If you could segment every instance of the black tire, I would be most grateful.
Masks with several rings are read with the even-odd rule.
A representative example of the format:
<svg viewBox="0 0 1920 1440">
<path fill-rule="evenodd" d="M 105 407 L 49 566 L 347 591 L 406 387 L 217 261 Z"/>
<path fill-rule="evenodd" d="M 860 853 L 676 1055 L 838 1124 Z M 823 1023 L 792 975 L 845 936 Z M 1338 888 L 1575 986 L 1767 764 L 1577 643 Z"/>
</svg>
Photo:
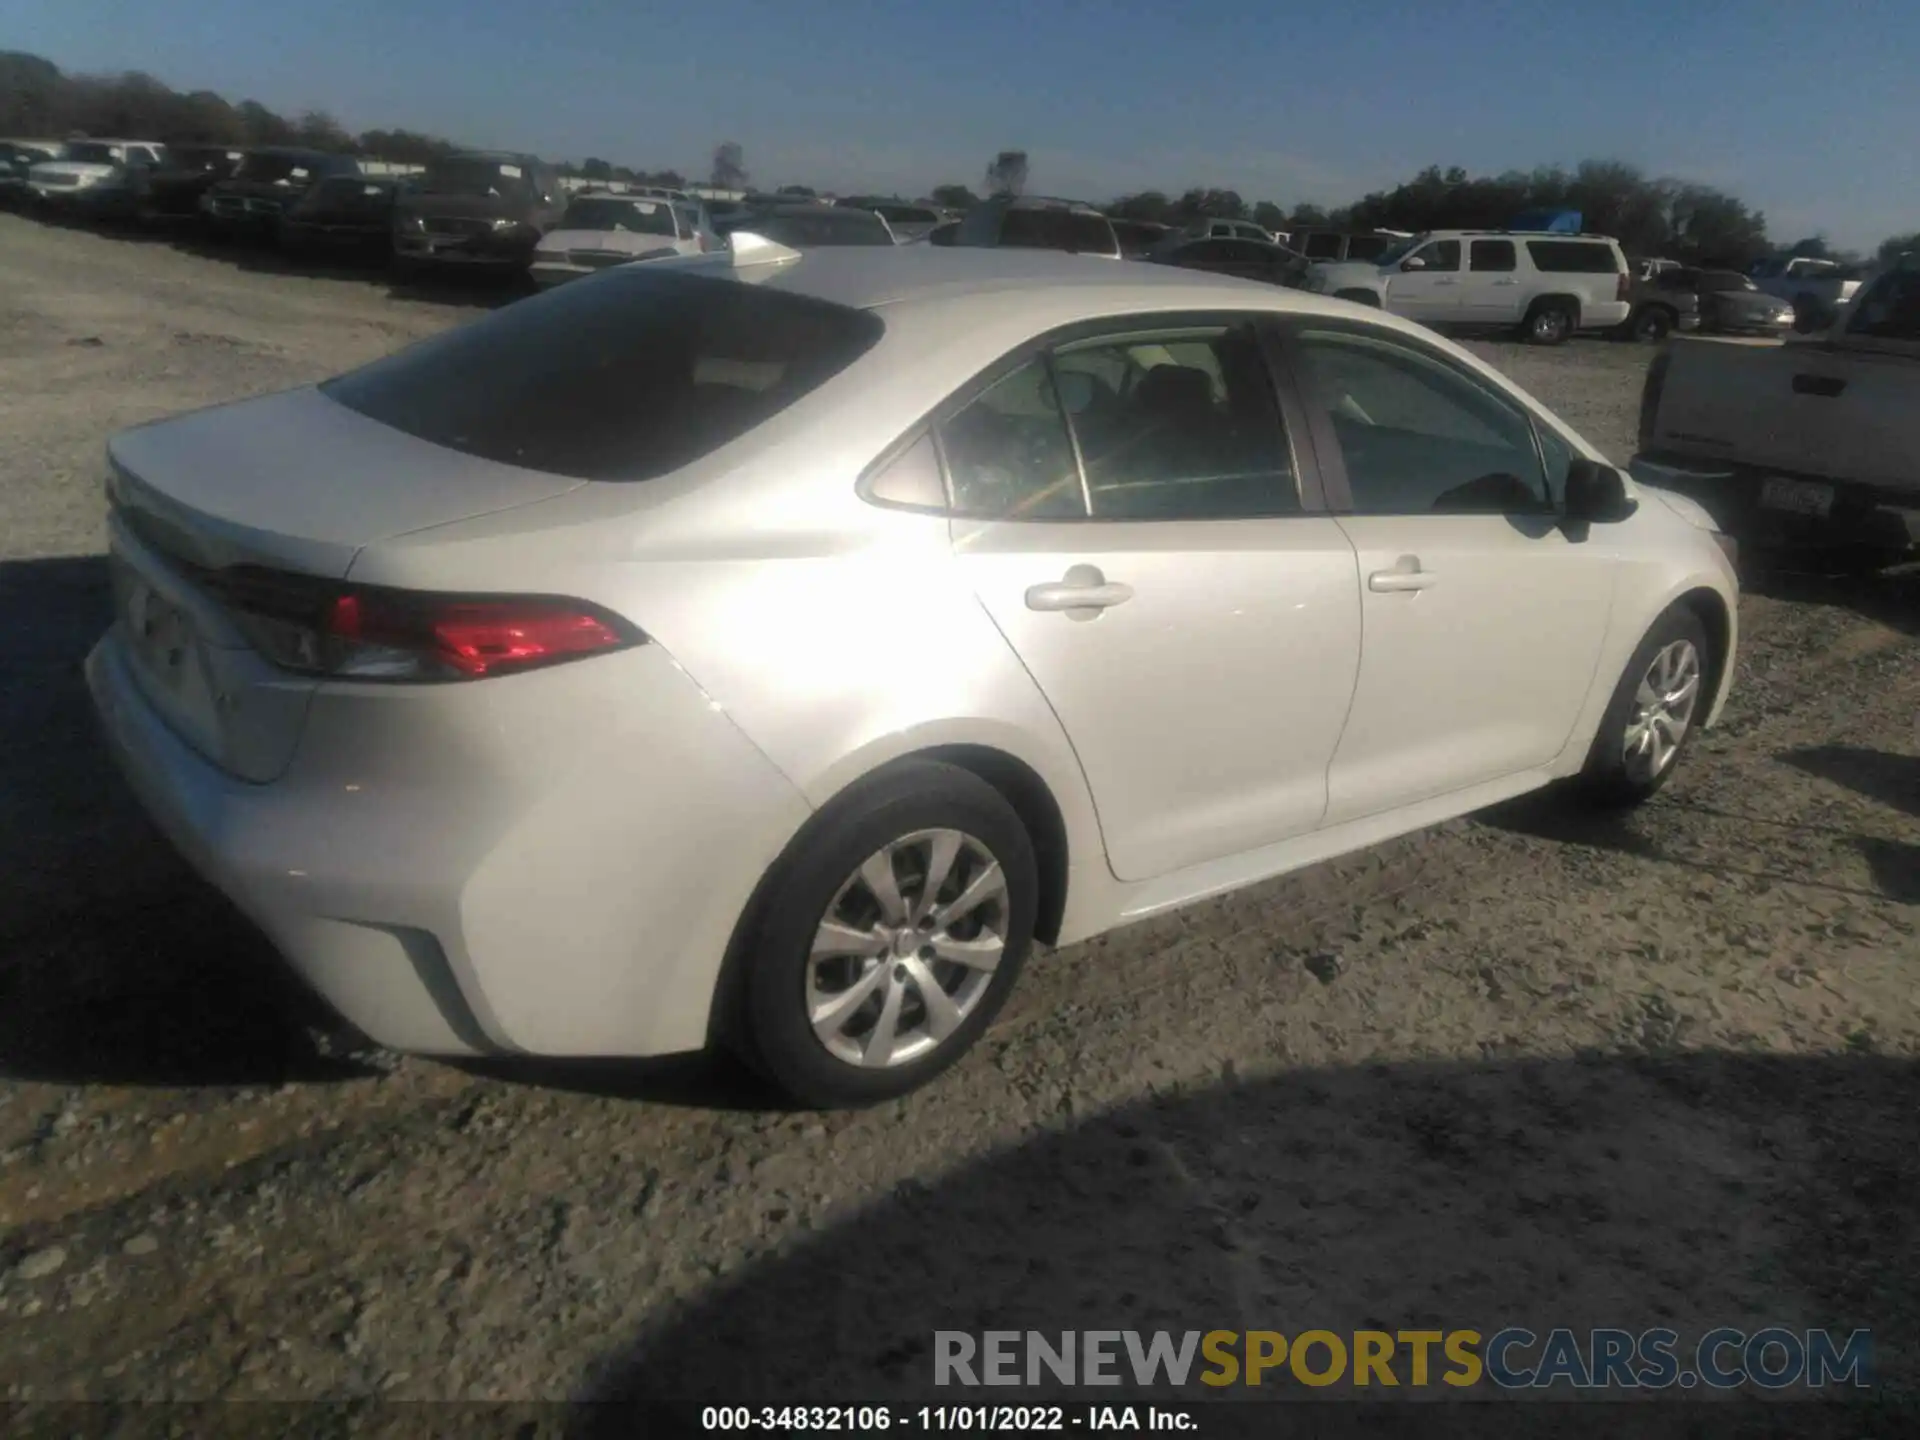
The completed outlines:
<svg viewBox="0 0 1920 1440">
<path fill-rule="evenodd" d="M 740 1022 L 731 1037 L 744 1058 L 794 1101 L 813 1108 L 842 1108 L 872 1104 L 918 1089 L 954 1063 L 990 1024 L 1011 990 L 1030 947 L 1037 910 L 1038 874 L 1032 842 L 1015 811 L 994 787 L 964 769 L 936 761 L 902 762 L 863 783 L 815 817 L 789 847 L 759 899 L 742 955 Z M 853 878 L 865 862 L 906 837 L 932 830 L 959 831 L 999 864 L 1006 886 L 999 908 L 1001 956 L 956 1028 L 918 1057 L 885 1066 L 865 1066 L 831 1052 L 809 1021 L 807 996 L 816 934 L 837 902 L 857 904 L 867 900 Z M 918 959 L 897 949 L 870 961 L 848 958 L 840 964 L 890 970 L 896 983 Z M 903 989 L 902 1018 L 921 1004 L 918 988 Z M 909 899 L 918 893 L 909 874 L 898 888 Z M 957 867 L 953 886 L 968 875 Z"/>
<path fill-rule="evenodd" d="M 1571 301 L 1559 299 L 1544 299 L 1534 303 L 1522 324 L 1522 334 L 1528 343 L 1548 346 L 1562 344 L 1571 337 L 1577 327 L 1577 311 Z"/>
<path fill-rule="evenodd" d="M 1350 289 L 1337 292 L 1334 298 L 1342 299 L 1380 309 L 1381 303 L 1379 296 L 1374 292 L 1368 290 Z"/>
<path fill-rule="evenodd" d="M 1652 304 L 1643 307 L 1630 318 L 1631 337 L 1642 343 L 1661 343 L 1672 333 L 1677 321 L 1677 313 L 1664 305 Z"/>
<path fill-rule="evenodd" d="M 1716 658 L 1705 626 L 1695 612 L 1680 604 L 1664 612 L 1654 623 L 1630 659 L 1601 720 L 1580 777 L 1579 789 L 1587 802 L 1607 809 L 1636 806 L 1656 794 L 1674 772 L 1712 703 L 1708 688 Z M 1628 728 L 1637 719 L 1639 687 L 1663 652 L 1683 641 L 1693 646 L 1696 681 L 1685 727 L 1670 758 L 1649 775 L 1627 764 Z"/>
</svg>

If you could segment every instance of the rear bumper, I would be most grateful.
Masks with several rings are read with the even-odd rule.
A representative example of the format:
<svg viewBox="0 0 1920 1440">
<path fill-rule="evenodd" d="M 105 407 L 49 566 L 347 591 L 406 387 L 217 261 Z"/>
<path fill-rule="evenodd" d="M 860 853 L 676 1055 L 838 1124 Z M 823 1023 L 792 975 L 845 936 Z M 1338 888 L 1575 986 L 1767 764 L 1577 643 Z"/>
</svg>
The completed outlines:
<svg viewBox="0 0 1920 1440">
<path fill-rule="evenodd" d="M 88 656 L 87 680 L 113 755 L 147 810 L 186 858 L 262 928 L 298 974 L 353 1026 L 391 1049 L 438 1055 L 650 1056 L 702 1047 L 723 953 L 754 886 L 809 811 L 799 794 L 656 646 L 480 685 L 427 687 L 321 686 L 298 755 L 283 780 L 260 786 L 228 776 L 184 745 L 143 698 L 116 630 Z"/>
<path fill-rule="evenodd" d="M 1725 531 L 1750 546 L 1787 545 L 1859 547 L 1899 551 L 1920 546 L 1920 488 L 1905 492 L 1848 481 L 1655 453 L 1636 455 L 1628 468 L 1636 478 L 1689 495 L 1705 507 Z M 1768 479 L 1792 480 L 1829 488 L 1832 499 L 1827 514 L 1804 514 L 1763 505 L 1763 493 Z"/>
</svg>

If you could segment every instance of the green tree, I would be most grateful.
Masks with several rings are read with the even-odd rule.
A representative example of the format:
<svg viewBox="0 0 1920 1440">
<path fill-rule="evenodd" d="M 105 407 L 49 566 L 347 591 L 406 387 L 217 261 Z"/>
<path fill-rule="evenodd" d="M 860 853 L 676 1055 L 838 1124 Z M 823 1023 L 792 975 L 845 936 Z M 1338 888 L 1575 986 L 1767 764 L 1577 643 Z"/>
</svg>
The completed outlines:
<svg viewBox="0 0 1920 1440">
<path fill-rule="evenodd" d="M 1253 221 L 1269 231 L 1283 231 L 1288 228 L 1286 211 L 1275 202 L 1263 200 L 1253 206 L 1251 214 Z"/>
<path fill-rule="evenodd" d="M 729 140 L 721 143 L 714 151 L 710 173 L 711 184 L 717 189 L 741 189 L 746 186 L 749 176 L 744 160 L 743 148 L 738 142 Z"/>
<path fill-rule="evenodd" d="M 613 167 L 610 162 L 598 157 L 587 157 L 580 164 L 579 173 L 582 178 L 603 182 L 613 179 Z"/>
<path fill-rule="evenodd" d="M 1330 221 L 1327 212 L 1320 207 L 1308 204 L 1294 206 L 1287 228 L 1326 227 Z"/>
<path fill-rule="evenodd" d="M 1824 235 L 1818 234 L 1795 241 L 1785 251 L 1787 258 L 1806 258 L 1820 260 L 1832 260 L 1838 258 Z"/>
<path fill-rule="evenodd" d="M 1004 150 L 997 153 L 986 169 L 985 182 L 988 192 L 993 195 L 1019 195 L 1024 192 L 1030 173 L 1029 157 L 1025 150 Z"/>
<path fill-rule="evenodd" d="M 949 183 L 934 186 L 929 196 L 935 205 L 951 209 L 966 209 L 978 203 L 979 197 L 968 186 Z"/>
<path fill-rule="evenodd" d="M 1882 242 L 1877 251 L 1877 260 L 1884 265 L 1891 265 L 1897 262 L 1903 255 L 1910 254 L 1920 255 L 1920 231 L 1909 234 L 1892 236 Z"/>
</svg>

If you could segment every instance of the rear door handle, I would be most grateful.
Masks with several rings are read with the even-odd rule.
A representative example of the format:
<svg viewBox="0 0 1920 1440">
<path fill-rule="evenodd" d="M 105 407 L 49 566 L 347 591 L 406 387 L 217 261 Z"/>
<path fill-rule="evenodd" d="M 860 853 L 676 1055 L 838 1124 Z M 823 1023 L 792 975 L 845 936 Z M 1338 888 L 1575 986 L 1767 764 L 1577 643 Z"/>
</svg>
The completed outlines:
<svg viewBox="0 0 1920 1440">
<path fill-rule="evenodd" d="M 1439 582 L 1436 573 L 1422 570 L 1416 556 L 1402 556 L 1394 568 L 1371 573 L 1367 579 L 1370 590 L 1382 593 L 1416 592 L 1430 588 Z"/>
<path fill-rule="evenodd" d="M 1061 581 L 1038 584 L 1028 588 L 1025 593 L 1025 603 L 1029 609 L 1044 612 L 1065 612 L 1071 620 L 1092 619 L 1105 609 L 1124 603 L 1133 596 L 1133 588 L 1121 582 L 1109 582 L 1098 568 L 1090 565 L 1071 566 Z"/>
</svg>

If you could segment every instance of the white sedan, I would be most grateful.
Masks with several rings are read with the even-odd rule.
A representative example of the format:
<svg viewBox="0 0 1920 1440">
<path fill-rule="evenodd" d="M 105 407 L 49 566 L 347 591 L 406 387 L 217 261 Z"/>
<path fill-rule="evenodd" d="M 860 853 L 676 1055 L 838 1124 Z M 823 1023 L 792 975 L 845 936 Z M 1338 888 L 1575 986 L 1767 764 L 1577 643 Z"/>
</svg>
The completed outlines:
<svg viewBox="0 0 1920 1440">
<path fill-rule="evenodd" d="M 610 266 L 706 253 L 719 247 L 718 237 L 706 228 L 703 209 L 695 202 L 608 192 L 582 194 L 571 201 L 556 229 L 541 237 L 529 267 L 534 281 L 544 288 L 587 276 Z"/>
<path fill-rule="evenodd" d="M 111 551 L 120 615 L 87 662 L 91 688 L 118 760 L 168 834 L 350 1022 L 391 1048 L 442 1055 L 646 1056 L 731 1042 L 802 1103 L 857 1104 L 905 1092 L 950 1065 L 992 1021 L 1035 941 L 1058 946 L 1566 779 L 1607 804 L 1647 798 L 1724 701 L 1735 645 L 1736 582 L 1727 544 L 1696 505 L 1629 480 L 1527 395 L 1457 346 L 1375 310 L 1198 272 L 998 248 L 788 249 L 763 241 L 736 252 L 620 268 L 519 303 L 326 383 L 136 427 L 110 441 Z"/>
</svg>

